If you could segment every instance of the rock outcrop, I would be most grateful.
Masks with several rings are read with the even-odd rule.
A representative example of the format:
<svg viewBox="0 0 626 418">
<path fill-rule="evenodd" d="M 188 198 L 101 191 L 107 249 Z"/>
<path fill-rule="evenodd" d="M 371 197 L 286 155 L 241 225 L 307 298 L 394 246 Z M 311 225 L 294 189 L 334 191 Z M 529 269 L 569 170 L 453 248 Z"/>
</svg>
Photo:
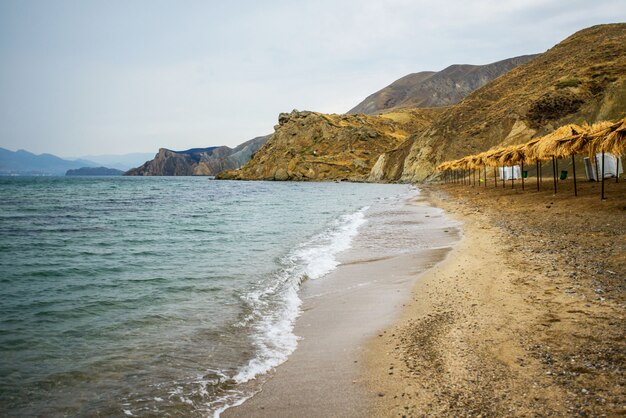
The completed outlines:
<svg viewBox="0 0 626 418">
<path fill-rule="evenodd" d="M 532 60 L 539 55 L 526 55 L 500 61 L 485 65 L 452 65 L 439 72 L 426 71 L 410 74 L 397 80 L 388 86 L 371 95 L 347 113 L 377 114 L 383 111 L 395 108 L 418 107 L 434 107 L 447 106 L 457 103 L 472 92 L 516 67 Z"/>
<path fill-rule="evenodd" d="M 233 149 L 226 146 L 190 149 L 185 151 L 174 151 L 163 148 L 159 150 L 154 159 L 148 161 L 141 166 L 128 171 L 123 175 L 132 176 L 214 176 L 224 170 L 231 170 L 239 168 L 249 160 L 252 156 L 267 140 L 268 135 L 247 141 Z"/>
<path fill-rule="evenodd" d="M 374 164 L 381 153 L 399 146 L 411 132 L 428 125 L 439 111 L 435 109 L 413 109 L 377 116 L 353 115 L 330 115 L 314 112 L 294 110 L 290 113 L 280 113 L 274 133 L 263 148 L 259 150 L 251 160 L 239 170 L 222 172 L 217 177 L 221 179 L 275 180 L 337 180 L 366 181 Z"/>
</svg>

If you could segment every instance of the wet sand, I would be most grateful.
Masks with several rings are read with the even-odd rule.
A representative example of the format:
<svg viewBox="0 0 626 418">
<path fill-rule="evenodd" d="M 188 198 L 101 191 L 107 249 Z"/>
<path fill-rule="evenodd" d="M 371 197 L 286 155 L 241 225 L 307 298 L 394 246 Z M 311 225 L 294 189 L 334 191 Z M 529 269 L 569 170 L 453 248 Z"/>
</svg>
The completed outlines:
<svg viewBox="0 0 626 418">
<path fill-rule="evenodd" d="M 414 225 L 422 223 L 423 240 L 436 243 L 438 248 L 423 248 L 405 253 L 372 249 L 373 242 L 382 239 L 374 231 L 368 232 L 367 223 L 352 249 L 341 255 L 341 265 L 324 278 L 305 282 L 302 287 L 303 311 L 296 323 L 295 332 L 301 339 L 296 350 L 283 365 L 279 366 L 264 384 L 261 391 L 242 405 L 223 412 L 225 417 L 285 417 L 290 416 L 327 417 L 331 416 L 354 417 L 367 416 L 373 405 L 363 380 L 364 369 L 362 360 L 368 348 L 367 342 L 382 329 L 391 325 L 401 312 L 419 275 L 444 258 L 450 250 L 450 245 L 458 240 L 458 231 L 440 220 L 441 212 L 426 205 L 418 199 L 411 204 L 411 217 L 415 217 Z M 385 237 L 388 242 L 404 239 L 402 230 L 395 236 Z"/>
</svg>

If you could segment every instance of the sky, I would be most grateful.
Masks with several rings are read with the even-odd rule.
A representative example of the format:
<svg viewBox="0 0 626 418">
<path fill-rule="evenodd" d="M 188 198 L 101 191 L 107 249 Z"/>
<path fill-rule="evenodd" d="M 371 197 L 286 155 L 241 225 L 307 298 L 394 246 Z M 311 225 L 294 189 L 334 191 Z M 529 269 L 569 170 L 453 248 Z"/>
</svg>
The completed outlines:
<svg viewBox="0 0 626 418">
<path fill-rule="evenodd" d="M 165 1 L 159 0 L 0 0 L 0 147 L 52 153 L 62 157 L 156 151 L 162 147 L 177 150 L 218 145 L 235 146 L 251 138 L 273 132 L 279 113 L 294 109 L 343 114 L 371 94 L 407 74 L 427 70 L 437 71 L 453 64 L 485 64 L 520 55 L 543 52 L 578 30 L 597 24 L 626 21 L 624 0 L 294 0 Z"/>
</svg>

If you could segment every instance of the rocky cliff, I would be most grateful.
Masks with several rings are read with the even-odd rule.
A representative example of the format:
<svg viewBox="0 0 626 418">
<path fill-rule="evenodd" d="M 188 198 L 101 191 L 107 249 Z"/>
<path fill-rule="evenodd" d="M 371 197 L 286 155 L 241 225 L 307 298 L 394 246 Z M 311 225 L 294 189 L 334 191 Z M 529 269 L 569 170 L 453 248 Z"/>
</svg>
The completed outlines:
<svg viewBox="0 0 626 418">
<path fill-rule="evenodd" d="M 566 123 L 615 119 L 626 116 L 626 24 L 611 24 L 592 27 L 576 33 L 535 59 L 514 69 L 471 94 L 458 104 L 444 109 L 433 121 L 432 125 L 416 130 L 407 141 L 392 151 L 380 156 L 369 179 L 373 181 L 420 181 L 429 177 L 437 164 L 443 161 L 486 150 L 494 146 L 519 143 L 529 140 L 533 135 L 544 133 Z"/>
<path fill-rule="evenodd" d="M 532 60 L 539 55 L 526 55 L 500 61 L 485 65 L 452 65 L 441 71 L 437 72 L 428 71 L 415 73 L 403 77 L 377 92 L 372 94 L 347 113 L 377 114 L 385 110 L 395 108 L 418 107 L 432 107 L 447 106 L 457 103 L 472 92 L 516 67 Z"/>
<path fill-rule="evenodd" d="M 436 109 L 413 109 L 400 111 L 379 116 L 351 115 L 330 115 L 313 112 L 295 110 L 290 113 L 279 114 L 279 124 L 275 126 L 275 132 L 250 161 L 239 170 L 222 172 L 217 177 L 221 179 L 278 180 L 337 180 L 366 181 L 374 164 L 382 153 L 398 146 L 404 142 L 410 133 L 428 126 L 440 111 Z"/>
<path fill-rule="evenodd" d="M 134 176 L 187 176 L 196 175 L 213 176 L 224 170 L 231 170 L 239 168 L 249 160 L 252 156 L 267 140 L 269 136 L 261 136 L 245 142 L 233 149 L 226 146 L 190 149 L 185 151 L 174 151 L 163 148 L 159 150 L 154 159 L 148 161 L 141 166 L 128 171 L 123 175 Z"/>
</svg>

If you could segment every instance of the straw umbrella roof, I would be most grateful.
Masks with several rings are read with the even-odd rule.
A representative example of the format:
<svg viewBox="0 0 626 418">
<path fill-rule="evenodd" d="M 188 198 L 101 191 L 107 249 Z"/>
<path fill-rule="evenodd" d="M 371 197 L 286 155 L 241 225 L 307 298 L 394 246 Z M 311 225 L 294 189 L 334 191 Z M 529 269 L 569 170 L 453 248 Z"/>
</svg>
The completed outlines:
<svg viewBox="0 0 626 418">
<path fill-rule="evenodd" d="M 497 149 L 491 150 L 486 152 L 484 158 L 483 156 L 483 160 L 487 165 L 494 166 L 498 166 L 500 165 L 499 161 L 502 156 L 506 151 L 506 149 L 504 148 L 499 148 Z"/>
<path fill-rule="evenodd" d="M 563 126 L 542 137 L 535 138 L 526 143 L 512 146 L 493 149 L 476 154 L 466 156 L 456 160 L 447 161 L 437 166 L 437 170 L 475 169 L 485 165 L 495 166 L 516 164 L 522 161 L 534 162 L 549 159 L 553 157 L 562 158 L 586 152 L 590 154 L 603 151 L 618 155 L 626 154 L 626 117 L 616 122 L 604 121 L 591 125 L 587 124 L 581 125 L 571 124 Z"/>
<path fill-rule="evenodd" d="M 520 162 L 525 160 L 525 154 L 526 144 L 522 144 L 518 145 L 515 145 L 507 147 L 504 149 L 500 156 L 499 161 L 501 165 L 512 165 Z"/>
<path fill-rule="evenodd" d="M 615 155 L 623 155 L 626 151 L 626 117 L 619 121 L 615 125 L 615 129 L 607 136 L 602 145 L 602 149 L 606 152 L 611 153 Z"/>
<path fill-rule="evenodd" d="M 595 124 L 591 127 L 588 149 L 590 155 L 600 152 L 606 152 L 618 155 L 622 155 L 626 149 L 626 118 L 614 123 L 608 122 L 602 122 Z"/>
<path fill-rule="evenodd" d="M 610 130 L 614 123 L 609 121 L 602 121 L 590 125 L 586 123 L 584 126 L 585 131 L 583 134 L 573 138 L 569 146 L 572 154 L 581 154 L 586 153 L 590 155 L 594 154 L 604 138 L 610 133 Z"/>
<path fill-rule="evenodd" d="M 553 157 L 562 158 L 571 155 L 570 142 L 575 138 L 585 133 L 588 130 L 582 126 L 573 124 L 563 126 L 531 143 L 527 144 L 525 152 L 529 160 L 545 160 Z"/>
</svg>

